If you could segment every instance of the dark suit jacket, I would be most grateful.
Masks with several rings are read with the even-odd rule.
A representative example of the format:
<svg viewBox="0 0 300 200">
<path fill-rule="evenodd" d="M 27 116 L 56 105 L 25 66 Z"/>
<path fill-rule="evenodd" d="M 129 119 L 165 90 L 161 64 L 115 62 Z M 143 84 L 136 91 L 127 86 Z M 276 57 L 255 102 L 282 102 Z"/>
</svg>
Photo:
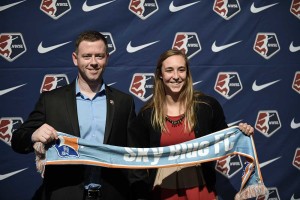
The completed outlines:
<svg viewBox="0 0 300 200">
<path fill-rule="evenodd" d="M 194 130 L 196 138 L 227 128 L 227 122 L 226 124 L 224 113 L 222 108 L 218 101 L 212 97 L 204 95 L 198 98 L 197 109 L 197 121 L 196 126 Z M 133 122 L 130 127 L 129 131 L 130 135 L 129 140 L 129 145 L 133 147 L 160 147 L 161 130 L 159 129 L 155 130 L 151 124 L 151 117 L 152 109 L 148 109 L 139 113 L 137 117 Z M 150 169 L 149 172 L 149 178 L 144 170 L 136 170 L 130 175 L 135 182 L 140 182 L 140 185 L 145 184 L 149 184 L 150 191 L 152 187 L 155 179 L 157 169 Z M 209 190 L 215 190 L 215 185 L 216 177 L 214 167 L 215 162 L 210 162 L 201 164 L 205 181 Z"/>
<path fill-rule="evenodd" d="M 20 153 L 28 153 L 33 152 L 33 145 L 31 141 L 31 137 L 34 131 L 42 125 L 46 123 L 53 127 L 58 131 L 74 135 L 80 137 L 80 133 L 78 121 L 75 91 L 75 80 L 71 84 L 51 91 L 42 93 L 33 111 L 19 129 L 14 132 L 11 143 L 13 150 Z M 85 166 L 81 165 L 63 165 L 61 166 L 46 166 L 45 175 L 42 186 L 36 195 L 38 199 L 70 199 L 74 200 L 78 199 L 82 199 L 84 191 L 84 184 L 83 186 Z M 107 115 L 104 139 L 104 143 L 117 146 L 127 146 L 128 135 L 127 134 L 127 129 L 131 120 L 135 117 L 134 99 L 129 95 L 110 87 L 106 86 L 107 106 Z M 101 176 L 103 184 L 102 185 L 104 199 L 129 199 L 129 183 L 127 175 L 127 170 L 119 169 L 102 168 Z"/>
</svg>

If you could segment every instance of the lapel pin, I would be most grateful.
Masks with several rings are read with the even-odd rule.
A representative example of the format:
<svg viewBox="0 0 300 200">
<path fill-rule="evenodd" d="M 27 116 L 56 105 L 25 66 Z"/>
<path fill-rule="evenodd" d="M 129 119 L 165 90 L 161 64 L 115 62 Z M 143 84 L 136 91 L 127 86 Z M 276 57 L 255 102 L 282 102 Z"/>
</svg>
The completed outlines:
<svg viewBox="0 0 300 200">
<path fill-rule="evenodd" d="M 110 104 L 114 105 L 114 101 L 112 100 L 110 100 Z"/>
</svg>

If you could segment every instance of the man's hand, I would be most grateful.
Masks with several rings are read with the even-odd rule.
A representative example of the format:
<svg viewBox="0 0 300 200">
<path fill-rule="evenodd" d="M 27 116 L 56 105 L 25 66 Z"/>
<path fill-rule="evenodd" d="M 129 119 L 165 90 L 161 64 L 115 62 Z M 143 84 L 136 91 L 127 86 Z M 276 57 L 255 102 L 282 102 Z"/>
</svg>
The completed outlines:
<svg viewBox="0 0 300 200">
<path fill-rule="evenodd" d="M 41 142 L 45 144 L 46 144 L 54 140 L 58 139 L 57 131 L 54 128 L 47 124 L 44 124 L 39 128 L 32 134 L 31 138 L 33 142 Z"/>
<path fill-rule="evenodd" d="M 240 123 L 239 125 L 239 129 L 244 133 L 249 136 L 254 134 L 254 128 L 250 125 L 249 125 L 246 123 Z"/>
</svg>

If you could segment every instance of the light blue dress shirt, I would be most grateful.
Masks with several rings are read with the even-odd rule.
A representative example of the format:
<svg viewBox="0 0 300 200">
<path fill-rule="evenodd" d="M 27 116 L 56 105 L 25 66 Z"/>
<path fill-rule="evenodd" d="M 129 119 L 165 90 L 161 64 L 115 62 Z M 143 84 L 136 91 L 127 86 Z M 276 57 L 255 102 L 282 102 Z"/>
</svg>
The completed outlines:
<svg viewBox="0 0 300 200">
<path fill-rule="evenodd" d="M 76 96 L 77 110 L 79 123 L 80 133 L 80 137 L 88 140 L 95 141 L 100 144 L 103 144 L 105 129 L 107 109 L 106 100 L 105 87 L 103 83 L 99 92 L 97 92 L 95 96 L 91 99 L 90 99 L 80 92 L 80 89 L 78 83 L 78 78 L 76 81 Z"/>
</svg>

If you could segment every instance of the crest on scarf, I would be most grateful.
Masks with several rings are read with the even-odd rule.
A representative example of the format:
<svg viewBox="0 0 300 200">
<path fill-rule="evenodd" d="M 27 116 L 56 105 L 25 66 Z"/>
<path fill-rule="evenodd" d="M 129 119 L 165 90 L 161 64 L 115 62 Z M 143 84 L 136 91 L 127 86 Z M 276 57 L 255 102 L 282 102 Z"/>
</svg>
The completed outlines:
<svg viewBox="0 0 300 200">
<path fill-rule="evenodd" d="M 56 150 L 59 157 L 67 158 L 68 157 L 79 157 L 79 153 L 78 151 L 79 147 L 78 142 L 78 138 L 74 138 L 63 136 L 59 136 L 59 138 L 56 142 L 54 146 Z"/>
</svg>

